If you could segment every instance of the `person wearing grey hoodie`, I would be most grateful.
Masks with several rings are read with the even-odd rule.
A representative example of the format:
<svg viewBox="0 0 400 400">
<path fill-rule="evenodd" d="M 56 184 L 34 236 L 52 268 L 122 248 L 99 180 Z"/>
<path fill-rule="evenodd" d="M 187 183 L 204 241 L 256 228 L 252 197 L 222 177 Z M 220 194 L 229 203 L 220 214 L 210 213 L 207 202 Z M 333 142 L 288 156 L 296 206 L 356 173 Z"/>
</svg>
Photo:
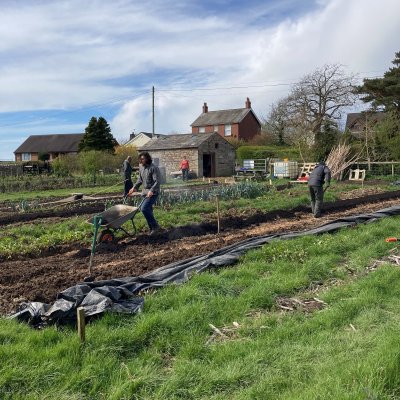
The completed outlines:
<svg viewBox="0 0 400 400">
<path fill-rule="evenodd" d="M 324 193 L 326 189 L 330 186 L 331 177 L 331 173 L 330 169 L 326 165 L 324 161 L 320 161 L 315 167 L 312 171 L 309 177 L 308 186 L 311 198 L 311 209 L 313 214 L 315 218 L 319 218 L 321 215 Z M 323 189 L 323 184 L 326 184 L 325 189 Z"/>
<path fill-rule="evenodd" d="M 142 196 L 145 197 L 140 209 L 146 220 L 150 230 L 150 235 L 155 235 L 159 233 L 161 229 L 153 214 L 153 207 L 158 197 L 160 190 L 161 175 L 158 167 L 153 164 L 151 156 L 148 152 L 139 153 L 139 173 L 137 181 L 131 190 L 130 193 L 136 192 L 141 185 L 143 185 L 142 190 Z"/>
</svg>

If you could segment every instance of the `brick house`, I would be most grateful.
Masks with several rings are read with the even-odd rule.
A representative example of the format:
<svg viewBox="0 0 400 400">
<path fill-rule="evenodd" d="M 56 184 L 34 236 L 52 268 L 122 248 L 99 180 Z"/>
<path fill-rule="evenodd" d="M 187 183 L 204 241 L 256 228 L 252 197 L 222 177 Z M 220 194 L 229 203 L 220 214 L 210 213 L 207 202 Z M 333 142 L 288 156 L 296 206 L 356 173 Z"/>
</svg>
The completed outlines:
<svg viewBox="0 0 400 400">
<path fill-rule="evenodd" d="M 208 104 L 204 102 L 202 114 L 191 124 L 192 129 L 192 133 L 207 133 L 216 132 L 223 137 L 230 137 L 246 141 L 250 140 L 261 132 L 261 124 L 251 107 L 251 103 L 248 97 L 245 103 L 245 108 L 213 111 L 208 111 Z"/>
<path fill-rule="evenodd" d="M 157 164 L 165 170 L 166 178 L 171 177 L 172 173 L 179 171 L 179 165 L 184 155 L 189 162 L 190 168 L 190 172 L 197 177 L 231 176 L 233 174 L 235 165 L 235 150 L 233 146 L 221 136 L 214 132 L 202 134 L 187 134 L 167 135 L 153 139 L 140 148 L 139 151 L 148 151 L 151 155 L 155 164 Z"/>
<path fill-rule="evenodd" d="M 14 152 L 16 162 L 27 161 L 39 161 L 39 154 L 48 154 L 50 160 L 56 159 L 59 155 L 72 154 L 77 154 L 78 150 L 78 146 L 84 135 L 83 133 L 79 134 L 64 134 L 42 135 L 33 135 L 28 137 Z"/>
</svg>

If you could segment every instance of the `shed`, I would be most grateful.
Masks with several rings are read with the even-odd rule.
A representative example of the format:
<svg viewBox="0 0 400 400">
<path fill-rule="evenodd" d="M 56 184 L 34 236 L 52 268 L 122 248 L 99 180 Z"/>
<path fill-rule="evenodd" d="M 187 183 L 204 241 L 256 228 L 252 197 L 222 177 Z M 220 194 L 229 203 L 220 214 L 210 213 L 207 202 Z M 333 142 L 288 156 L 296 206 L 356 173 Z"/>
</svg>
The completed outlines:
<svg viewBox="0 0 400 400">
<path fill-rule="evenodd" d="M 165 168 L 166 176 L 170 177 L 172 173 L 178 171 L 181 160 L 185 156 L 189 162 L 191 172 L 197 177 L 231 176 L 234 172 L 235 162 L 235 149 L 230 143 L 218 134 L 214 133 L 193 134 L 183 134 L 167 135 L 157 138 L 151 140 L 139 149 L 141 151 L 148 151 L 151 155 L 155 164 Z"/>
</svg>

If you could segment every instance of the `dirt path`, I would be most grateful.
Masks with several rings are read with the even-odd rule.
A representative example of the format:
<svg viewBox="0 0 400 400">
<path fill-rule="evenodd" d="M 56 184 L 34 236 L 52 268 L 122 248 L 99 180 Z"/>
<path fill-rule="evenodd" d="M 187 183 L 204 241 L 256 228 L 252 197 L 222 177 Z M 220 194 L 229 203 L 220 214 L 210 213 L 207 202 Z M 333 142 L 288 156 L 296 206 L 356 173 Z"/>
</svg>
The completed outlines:
<svg viewBox="0 0 400 400">
<path fill-rule="evenodd" d="M 356 206 L 341 202 L 327 204 L 327 214 L 319 219 L 313 218 L 307 210 L 300 207 L 296 210 L 275 212 L 262 214 L 258 212 L 254 215 L 235 217 L 223 222 L 224 231 L 218 236 L 213 233 L 207 233 L 207 226 L 210 231 L 215 231 L 215 225 L 205 223 L 202 229 L 195 226 L 172 230 L 159 238 L 140 237 L 121 241 L 112 248 L 97 249 L 94 261 L 94 271 L 97 279 L 107 279 L 126 276 L 136 276 L 172 262 L 198 255 L 206 254 L 220 248 L 248 238 L 265 234 L 310 229 L 342 216 L 372 212 L 387 207 L 399 204 L 399 200 L 391 199 Z M 0 313 L 4 314 L 11 313 L 21 301 L 31 301 L 54 302 L 57 293 L 83 280 L 88 274 L 89 248 L 69 247 L 54 255 L 32 259 L 2 262 L 0 270 Z M 185 237 L 185 230 L 190 236 Z"/>
</svg>

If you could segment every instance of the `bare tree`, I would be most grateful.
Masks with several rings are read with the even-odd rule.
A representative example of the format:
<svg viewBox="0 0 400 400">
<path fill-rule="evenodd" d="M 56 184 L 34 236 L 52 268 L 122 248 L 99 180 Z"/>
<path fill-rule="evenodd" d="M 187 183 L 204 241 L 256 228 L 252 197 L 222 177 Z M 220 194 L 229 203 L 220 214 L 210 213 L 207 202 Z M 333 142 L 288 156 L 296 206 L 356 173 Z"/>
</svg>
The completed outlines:
<svg viewBox="0 0 400 400">
<path fill-rule="evenodd" d="M 325 65 L 302 78 L 298 83 L 294 85 L 289 95 L 272 105 L 265 125 L 274 135 L 278 143 L 286 143 L 298 147 L 302 155 L 308 158 L 312 145 L 316 151 L 315 143 L 323 143 L 323 127 L 327 122 L 331 123 L 341 118 L 343 110 L 354 104 L 357 99 L 354 88 L 356 81 L 354 75 L 346 75 L 341 65 Z M 315 140 L 318 135 L 319 141 Z"/>
<path fill-rule="evenodd" d="M 326 65 L 303 77 L 300 82 L 295 85 L 289 96 L 290 105 L 292 110 L 302 114 L 314 135 L 321 132 L 322 127 L 325 120 L 336 120 L 341 118 L 344 109 L 354 104 L 357 98 L 354 88 L 356 83 L 354 75 L 346 75 L 341 65 L 336 64 L 334 65 Z"/>
</svg>

